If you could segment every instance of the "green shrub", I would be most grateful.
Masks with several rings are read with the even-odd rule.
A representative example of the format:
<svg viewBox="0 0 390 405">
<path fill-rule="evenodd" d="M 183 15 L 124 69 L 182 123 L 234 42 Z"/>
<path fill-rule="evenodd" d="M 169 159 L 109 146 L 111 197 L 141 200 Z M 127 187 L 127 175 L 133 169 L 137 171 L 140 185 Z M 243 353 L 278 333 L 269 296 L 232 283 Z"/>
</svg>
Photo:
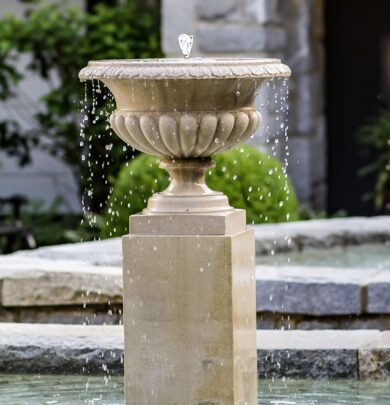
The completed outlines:
<svg viewBox="0 0 390 405">
<path fill-rule="evenodd" d="M 263 154 L 248 146 L 240 146 L 234 150 L 215 156 L 216 168 L 211 170 L 205 178 L 210 188 L 222 192 L 228 196 L 230 204 L 236 208 L 242 208 L 246 210 L 248 223 L 280 222 L 298 219 L 298 206 L 296 196 L 292 186 L 280 162 L 273 157 Z M 166 188 L 169 182 L 168 175 L 165 171 L 158 168 L 158 159 L 147 155 L 141 155 L 122 167 L 117 178 L 113 182 L 113 191 L 104 216 L 105 224 L 103 232 L 104 237 L 121 235 L 128 232 L 128 216 L 142 211 L 153 192 L 161 191 Z"/>
<path fill-rule="evenodd" d="M 376 181 L 374 190 L 365 197 L 374 201 L 375 207 L 378 211 L 382 211 L 386 213 L 390 213 L 390 108 L 381 111 L 379 115 L 371 120 L 364 126 L 359 131 L 360 140 L 366 151 L 371 152 L 375 157 L 371 163 L 360 171 L 360 175 L 376 175 Z"/>
</svg>

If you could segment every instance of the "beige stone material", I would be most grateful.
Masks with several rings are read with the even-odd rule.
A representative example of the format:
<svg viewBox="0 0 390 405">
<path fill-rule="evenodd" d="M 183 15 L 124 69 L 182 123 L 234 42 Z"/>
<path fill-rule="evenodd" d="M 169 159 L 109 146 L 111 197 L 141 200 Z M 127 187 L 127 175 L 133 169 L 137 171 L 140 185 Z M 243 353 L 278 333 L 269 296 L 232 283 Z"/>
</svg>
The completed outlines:
<svg viewBox="0 0 390 405">
<path fill-rule="evenodd" d="M 290 69 L 276 59 L 163 59 L 158 60 L 116 60 L 91 62 L 79 73 L 80 80 L 97 79 L 103 81 L 114 95 L 117 108 L 110 118 L 111 127 L 123 141 L 140 151 L 165 158 L 159 165 L 170 173 L 171 183 L 166 190 L 151 197 L 144 212 L 130 220 L 130 235 L 123 238 L 124 268 L 125 379 L 126 405 L 172 405 L 255 405 L 257 401 L 256 304 L 254 232 L 245 230 L 245 213 L 230 207 L 226 196 L 208 189 L 203 175 L 213 164 L 210 156 L 230 149 L 249 138 L 260 125 L 262 115 L 254 108 L 255 95 L 266 78 L 290 76 Z"/>
<path fill-rule="evenodd" d="M 207 164 L 213 154 L 227 151 L 251 137 L 260 125 L 262 118 L 254 105 L 256 93 L 267 78 L 288 77 L 291 71 L 277 59 L 237 59 L 222 58 L 218 59 L 164 59 L 91 61 L 79 74 L 81 80 L 96 79 L 101 80 L 114 95 L 117 108 L 110 117 L 111 126 L 118 136 L 128 145 L 145 153 L 166 158 L 161 167 L 166 168 L 169 172 L 173 181 L 167 190 L 150 198 L 145 214 L 151 214 L 173 212 L 208 213 L 231 209 L 225 196 L 208 189 L 204 183 L 203 172 L 197 168 L 202 166 L 205 159 Z"/>
<path fill-rule="evenodd" d="M 208 157 L 213 154 L 226 151 L 245 141 L 254 133 L 261 123 L 261 114 L 252 108 L 235 111 L 214 113 L 209 111 L 188 113 L 143 112 L 115 111 L 110 118 L 111 126 L 119 137 L 126 143 L 134 148 L 151 155 L 184 158 Z"/>
<path fill-rule="evenodd" d="M 110 60 L 90 61 L 86 67 L 80 71 L 79 76 L 81 80 L 103 79 L 108 80 L 118 80 L 129 77 L 141 80 L 151 80 L 162 81 L 171 79 L 179 80 L 208 79 L 251 79 L 261 77 L 265 78 L 286 77 L 290 77 L 291 71 L 288 66 L 282 64 L 279 59 L 265 58 L 193 58 L 186 60 L 183 58 L 168 58 L 166 59 L 122 60 Z"/>
<path fill-rule="evenodd" d="M 377 330 L 358 330 L 354 331 L 346 330 L 315 330 L 311 331 L 291 330 L 278 331 L 270 330 L 257 330 L 257 338 L 258 348 L 264 350 L 330 350 L 357 349 L 367 347 L 383 347 L 383 342 L 387 340 L 387 347 L 389 346 L 390 340 L 390 336 Z"/>
<path fill-rule="evenodd" d="M 141 214 L 130 216 L 130 234 L 161 235 L 230 235 L 244 231 L 246 229 L 245 210 L 234 209 L 229 211 L 206 214 L 157 214 L 152 216 Z"/>
<path fill-rule="evenodd" d="M 245 231 L 229 236 L 170 236 L 128 235 L 123 238 L 124 262 L 124 297 L 126 404 L 186 405 L 197 404 L 257 404 L 257 387 L 255 293 L 254 246 L 253 231 Z"/>
<path fill-rule="evenodd" d="M 206 184 L 205 179 L 205 172 L 215 165 L 211 158 L 203 158 L 195 159 L 191 158 L 189 159 L 166 159 L 160 162 L 160 167 L 168 171 L 170 175 L 171 181 L 167 189 L 162 192 L 153 194 L 148 201 L 147 208 L 142 212 L 145 214 L 171 214 L 175 213 L 180 214 L 204 214 L 218 212 L 230 212 L 234 210 L 229 206 L 228 198 L 222 193 L 211 190 Z"/>
<path fill-rule="evenodd" d="M 61 306 L 70 305 L 118 303 L 122 303 L 122 281 L 120 269 L 116 267 L 88 265 L 80 261 L 53 261 L 32 257 L 27 260 L 23 257 L 9 256 L 2 260 L 0 271 L 0 302 L 3 307 Z"/>
</svg>

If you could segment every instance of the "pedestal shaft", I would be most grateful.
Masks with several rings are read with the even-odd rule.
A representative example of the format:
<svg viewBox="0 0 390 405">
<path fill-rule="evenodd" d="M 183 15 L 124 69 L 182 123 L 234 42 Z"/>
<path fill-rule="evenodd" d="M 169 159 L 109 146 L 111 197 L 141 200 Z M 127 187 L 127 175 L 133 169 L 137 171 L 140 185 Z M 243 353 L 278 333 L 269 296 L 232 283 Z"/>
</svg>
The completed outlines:
<svg viewBox="0 0 390 405">
<path fill-rule="evenodd" d="M 253 231 L 244 231 L 228 236 L 169 236 L 131 235 L 123 237 L 124 266 L 125 375 L 126 405 L 245 405 L 255 405 L 257 401 L 256 335 L 254 241 Z"/>
</svg>

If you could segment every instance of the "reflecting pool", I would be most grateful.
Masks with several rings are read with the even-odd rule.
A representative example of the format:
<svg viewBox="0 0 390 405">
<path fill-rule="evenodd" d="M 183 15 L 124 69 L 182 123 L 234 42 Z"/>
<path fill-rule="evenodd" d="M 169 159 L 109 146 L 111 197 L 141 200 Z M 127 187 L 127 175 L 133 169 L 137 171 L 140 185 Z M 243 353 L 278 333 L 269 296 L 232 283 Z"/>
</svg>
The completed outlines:
<svg viewBox="0 0 390 405">
<path fill-rule="evenodd" d="M 365 244 L 357 246 L 336 247 L 328 249 L 308 249 L 301 252 L 277 253 L 273 255 L 257 256 L 257 264 L 266 265 L 287 266 L 291 265 L 296 266 L 330 267 L 349 268 L 365 268 L 383 270 L 390 270 L 390 244 Z"/>
<path fill-rule="evenodd" d="M 0 375 L 0 405 L 47 405 L 51 404 L 72 405 L 123 405 L 124 398 L 123 391 L 123 377 L 58 376 L 20 375 Z M 336 381 L 290 380 L 283 381 L 260 380 L 259 385 L 259 405 L 310 405 L 314 404 L 323 405 L 351 404 L 372 405 L 381 405 L 390 404 L 390 392 L 388 382 L 367 382 L 342 380 Z"/>
</svg>

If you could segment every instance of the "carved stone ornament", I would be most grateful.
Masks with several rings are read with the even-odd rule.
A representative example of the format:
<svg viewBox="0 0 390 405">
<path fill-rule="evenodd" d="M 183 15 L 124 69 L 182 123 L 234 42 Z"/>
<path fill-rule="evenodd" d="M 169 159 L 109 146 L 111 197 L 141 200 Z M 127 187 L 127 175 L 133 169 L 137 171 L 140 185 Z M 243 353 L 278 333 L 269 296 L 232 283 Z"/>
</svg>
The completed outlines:
<svg viewBox="0 0 390 405">
<path fill-rule="evenodd" d="M 261 123 L 261 114 L 253 108 L 256 93 L 265 79 L 290 76 L 290 69 L 276 59 L 195 59 L 113 60 L 91 62 L 78 74 L 81 80 L 96 79 L 101 80 L 114 95 L 117 108 L 110 117 L 111 126 L 116 133 L 125 143 L 142 152 L 164 158 L 160 166 L 168 170 L 171 176 L 171 184 L 168 189 L 151 197 L 148 203 L 147 214 L 171 213 L 199 213 L 232 210 L 226 197 L 209 189 L 204 182 L 204 172 L 213 165 L 211 156 L 228 150 L 247 140 L 254 133 Z"/>
</svg>

